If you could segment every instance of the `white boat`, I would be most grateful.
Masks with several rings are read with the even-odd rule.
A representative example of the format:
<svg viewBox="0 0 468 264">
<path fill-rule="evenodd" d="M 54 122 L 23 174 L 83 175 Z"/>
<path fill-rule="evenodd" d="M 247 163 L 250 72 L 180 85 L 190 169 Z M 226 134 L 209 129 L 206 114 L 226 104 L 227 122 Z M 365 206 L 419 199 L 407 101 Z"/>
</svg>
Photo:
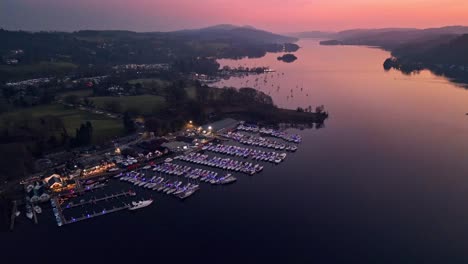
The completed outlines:
<svg viewBox="0 0 468 264">
<path fill-rule="evenodd" d="M 132 206 L 128 208 L 130 209 L 128 210 L 135 210 L 146 207 L 152 204 L 153 202 L 153 200 L 151 199 L 147 200 L 145 200 L 136 202 L 132 202 Z"/>
<path fill-rule="evenodd" d="M 174 160 L 170 158 L 166 158 L 164 161 L 167 163 L 169 163 L 173 161 Z"/>
<path fill-rule="evenodd" d="M 33 218 L 33 214 L 32 207 L 29 205 L 27 205 L 26 208 L 26 214 L 27 218 L 31 219 Z"/>
</svg>

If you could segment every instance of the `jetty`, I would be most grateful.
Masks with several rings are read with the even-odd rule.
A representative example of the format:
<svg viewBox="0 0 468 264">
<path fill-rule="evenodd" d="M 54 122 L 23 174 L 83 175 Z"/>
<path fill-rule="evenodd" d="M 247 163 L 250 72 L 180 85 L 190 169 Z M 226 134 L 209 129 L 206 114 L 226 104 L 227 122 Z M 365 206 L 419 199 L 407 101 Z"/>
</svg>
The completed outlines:
<svg viewBox="0 0 468 264">
<path fill-rule="evenodd" d="M 16 217 L 17 209 L 17 202 L 15 199 L 13 202 L 12 212 L 10 222 L 10 230 L 13 230 L 14 228 L 15 221 Z"/>
<path fill-rule="evenodd" d="M 82 206 L 88 204 L 94 204 L 101 201 L 107 201 L 107 200 L 116 198 L 124 196 L 135 196 L 135 192 L 131 191 L 125 191 L 127 192 L 123 192 L 111 195 L 107 195 L 103 197 L 99 198 L 89 199 L 91 200 L 84 201 L 77 203 L 69 203 L 65 206 L 61 208 L 63 208 L 62 211 L 66 209 L 74 208 L 75 207 Z"/>
<path fill-rule="evenodd" d="M 137 194 L 132 191 L 125 191 L 127 192 L 116 193 L 118 194 L 107 195 L 103 197 L 89 200 L 74 204 L 70 203 L 63 207 L 60 204 L 57 198 L 52 199 L 51 202 L 58 226 L 74 223 L 88 219 L 116 212 L 130 208 L 132 204 L 127 204 L 125 203 L 121 206 L 114 206 L 109 209 L 105 209 L 99 212 L 94 212 L 90 214 L 83 215 L 79 217 L 71 217 L 70 219 L 66 219 L 63 213 L 64 210 L 88 204 L 94 204 L 100 201 L 105 201 L 119 197 L 126 196 L 134 196 Z"/>
<path fill-rule="evenodd" d="M 123 206 L 119 206 L 115 207 L 115 206 L 111 209 L 104 209 L 103 211 L 99 212 L 95 212 L 91 214 L 83 215 L 80 217 L 76 217 L 78 218 L 71 217 L 70 220 L 64 219 L 64 224 L 70 224 L 85 220 L 104 215 L 116 212 L 123 210 L 129 209 L 132 206 L 129 204 L 124 204 Z"/>
</svg>

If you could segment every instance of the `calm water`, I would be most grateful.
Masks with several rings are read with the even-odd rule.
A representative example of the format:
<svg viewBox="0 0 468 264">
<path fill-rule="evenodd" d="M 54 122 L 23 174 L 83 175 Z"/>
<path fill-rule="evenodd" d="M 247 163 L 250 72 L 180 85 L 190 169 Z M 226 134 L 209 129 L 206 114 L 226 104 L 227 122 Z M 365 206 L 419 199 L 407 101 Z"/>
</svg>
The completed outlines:
<svg viewBox="0 0 468 264">
<path fill-rule="evenodd" d="M 0 242 L 9 244 L 5 254 L 23 258 L 25 245 L 29 255 L 45 255 L 56 260 L 61 257 L 68 259 L 80 256 L 107 255 L 108 261 L 134 258 L 141 261 L 150 258 L 155 262 L 165 259 L 174 262 L 186 260 L 222 263 L 239 261 L 263 263 L 267 262 L 302 263 L 425 263 L 468 263 L 468 116 L 468 92 L 444 79 L 425 72 L 418 75 L 406 76 L 396 71 L 384 72 L 382 62 L 390 55 L 385 51 L 363 47 L 334 47 L 320 46 L 314 41 L 301 41 L 297 62 L 287 64 L 276 60 L 277 54 L 270 54 L 263 58 L 237 61 L 222 60 L 223 65 L 269 66 L 277 70 L 264 85 L 263 76 L 253 76 L 241 79 L 231 79 L 217 85 L 251 86 L 259 78 L 258 88 L 270 94 L 278 106 L 290 108 L 324 105 L 331 114 L 323 129 L 298 131 L 303 135 L 303 143 L 297 153 L 290 155 L 281 166 L 268 165 L 262 173 L 253 177 L 239 175 L 237 184 L 214 187 L 204 185 L 197 194 L 183 202 L 155 193 L 156 205 L 133 214 L 121 213 L 59 228 L 42 216 L 42 222 L 37 227 L 21 226 L 13 233 L 1 234 Z"/>
</svg>

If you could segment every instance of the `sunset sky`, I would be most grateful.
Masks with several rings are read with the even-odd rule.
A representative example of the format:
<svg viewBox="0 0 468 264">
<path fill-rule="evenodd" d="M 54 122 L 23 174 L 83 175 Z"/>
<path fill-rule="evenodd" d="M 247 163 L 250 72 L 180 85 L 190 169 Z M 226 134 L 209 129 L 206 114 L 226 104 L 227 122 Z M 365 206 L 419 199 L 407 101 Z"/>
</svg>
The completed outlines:
<svg viewBox="0 0 468 264">
<path fill-rule="evenodd" d="M 123 29 L 139 31 L 166 31 L 180 29 L 201 27 L 224 23 L 240 25 L 250 25 L 260 28 L 278 32 L 287 32 L 311 30 L 338 30 L 354 28 L 397 27 L 416 27 L 420 28 L 450 25 L 468 25 L 468 0 L 462 0 L 239 0 L 235 1 L 229 0 L 0 0 L 0 27 L 7 29 L 46 30 L 109 29 Z"/>
</svg>

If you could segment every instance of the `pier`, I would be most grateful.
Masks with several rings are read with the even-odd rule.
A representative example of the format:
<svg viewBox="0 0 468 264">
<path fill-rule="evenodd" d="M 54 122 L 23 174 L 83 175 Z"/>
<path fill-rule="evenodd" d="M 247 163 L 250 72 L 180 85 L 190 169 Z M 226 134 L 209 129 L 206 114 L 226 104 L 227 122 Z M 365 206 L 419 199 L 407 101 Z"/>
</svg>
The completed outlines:
<svg viewBox="0 0 468 264">
<path fill-rule="evenodd" d="M 59 202 L 57 197 L 56 197 L 52 199 L 51 200 L 51 204 L 53 209 L 56 209 L 56 211 L 54 210 L 55 215 L 56 217 L 57 223 L 60 227 L 65 221 L 65 218 L 64 218 L 62 210 Z"/>
<path fill-rule="evenodd" d="M 100 201 L 105 201 L 119 197 L 126 196 L 132 196 L 137 195 L 132 191 L 128 191 L 124 192 L 111 195 L 107 195 L 104 197 L 85 201 L 75 204 L 69 204 L 63 208 L 56 197 L 51 201 L 52 205 L 56 210 L 57 224 L 60 226 L 68 224 L 74 223 L 88 219 L 127 209 L 131 207 L 131 204 L 127 204 L 125 203 L 121 206 L 115 206 L 110 209 L 105 209 L 100 212 L 94 212 L 91 214 L 83 215 L 77 218 L 71 217 L 70 219 L 66 219 L 63 214 L 63 210 L 84 205 L 88 204 L 92 204 L 96 203 Z"/>
<path fill-rule="evenodd" d="M 96 203 L 100 201 L 107 201 L 107 200 L 123 196 L 129 196 L 127 195 L 134 196 L 135 194 L 135 193 L 131 191 L 126 191 L 128 192 L 124 192 L 116 194 L 106 196 L 101 198 L 97 198 L 82 202 L 78 203 L 70 203 L 63 207 L 62 211 L 66 209 L 68 209 L 84 205 L 89 204 Z"/>
<path fill-rule="evenodd" d="M 12 214 L 11 213 L 10 226 L 10 230 L 13 230 L 14 228 L 15 221 L 16 217 L 17 207 L 17 201 L 15 201 L 17 200 L 13 201 Z"/>
<path fill-rule="evenodd" d="M 32 209 L 34 222 L 36 224 L 38 224 L 37 214 L 33 206 L 33 211 Z"/>
<path fill-rule="evenodd" d="M 93 213 L 94 214 L 82 215 L 81 217 L 75 218 L 72 217 L 71 220 L 66 220 L 65 218 L 63 224 L 70 224 L 89 219 L 96 217 L 101 216 L 115 212 L 117 212 L 123 210 L 128 209 L 132 206 L 129 204 L 125 204 L 125 205 L 118 207 L 113 207 L 112 209 L 106 210 L 106 209 L 101 212 Z"/>
</svg>

